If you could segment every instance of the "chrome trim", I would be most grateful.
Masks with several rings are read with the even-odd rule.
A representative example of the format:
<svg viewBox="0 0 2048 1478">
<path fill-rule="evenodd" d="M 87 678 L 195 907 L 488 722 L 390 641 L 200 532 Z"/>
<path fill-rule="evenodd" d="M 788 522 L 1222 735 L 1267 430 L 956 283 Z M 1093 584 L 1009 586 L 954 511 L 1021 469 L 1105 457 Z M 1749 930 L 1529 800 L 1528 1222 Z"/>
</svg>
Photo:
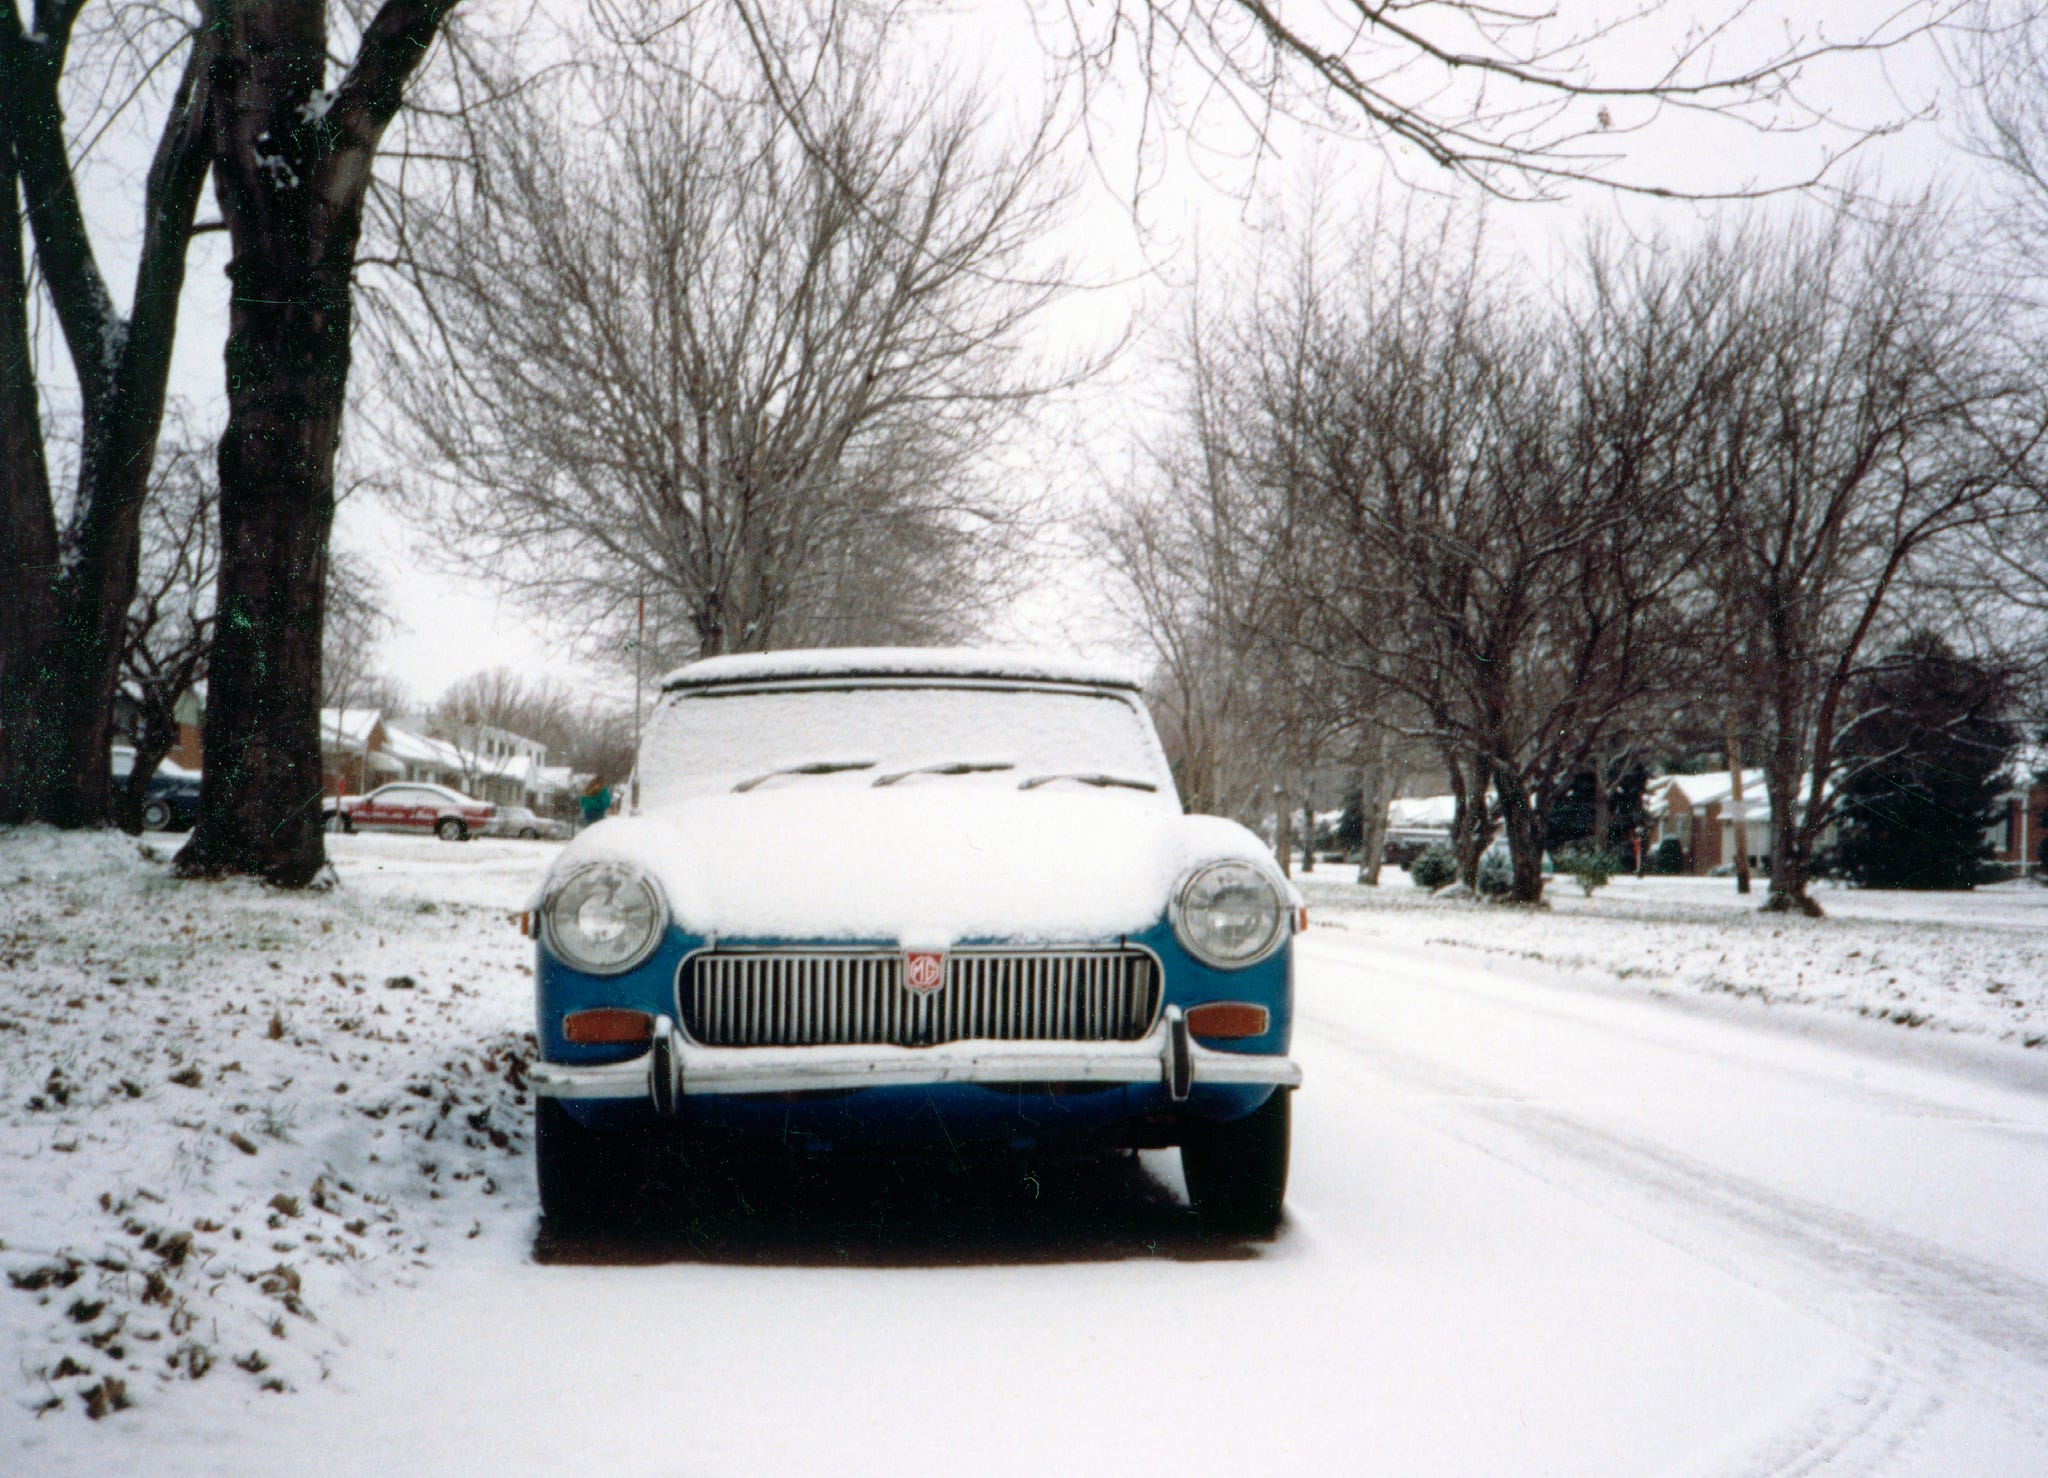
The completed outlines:
<svg viewBox="0 0 2048 1478">
<path fill-rule="evenodd" d="M 678 1110 L 684 1089 L 680 1037 L 670 1017 L 664 1015 L 657 1017 L 652 1027 L 648 1057 L 648 1085 L 650 1097 L 657 1114 L 670 1117 Z"/>
<path fill-rule="evenodd" d="M 1156 1083 L 1171 1089 L 1183 1070 L 1187 1084 L 1242 1084 L 1299 1087 L 1301 1067 L 1286 1056 L 1221 1052 L 1188 1041 L 1183 1059 L 1176 1050 L 1174 1037 L 1163 1021 L 1138 1041 L 1093 1043 L 963 1041 L 922 1048 L 879 1045 L 763 1048 L 709 1048 L 673 1032 L 668 1041 L 682 1096 L 758 1094 L 967 1083 L 1002 1084 L 1043 1082 Z M 658 1053 L 653 1049 L 625 1062 L 598 1065 L 534 1064 L 530 1081 L 537 1096 L 585 1100 L 650 1100 Z"/>
<path fill-rule="evenodd" d="M 1192 1078 L 1192 1040 L 1183 1011 L 1177 1006 L 1167 1008 L 1165 1025 L 1166 1031 L 1165 1076 L 1170 1098 L 1177 1102 L 1184 1101 L 1188 1097 Z"/>
<path fill-rule="evenodd" d="M 758 1051 L 781 1047 L 889 1045 L 920 1050 L 960 1040 L 1110 1042 L 1141 1040 L 1151 1033 L 1163 1009 L 1165 973 L 1162 958 L 1145 945 L 1127 943 L 1060 948 L 974 947 L 946 951 L 946 984 L 928 995 L 913 994 L 900 985 L 903 950 L 865 946 L 703 946 L 680 960 L 674 982 L 675 1016 L 686 1038 L 697 1045 Z M 733 962 L 733 967 L 703 986 L 695 981 L 695 965 L 705 957 Z M 1149 963 L 1149 977 L 1132 980 L 1133 971 L 1109 967 L 1135 958 Z M 711 992 L 714 1009 L 707 1012 L 701 992 Z"/>
</svg>

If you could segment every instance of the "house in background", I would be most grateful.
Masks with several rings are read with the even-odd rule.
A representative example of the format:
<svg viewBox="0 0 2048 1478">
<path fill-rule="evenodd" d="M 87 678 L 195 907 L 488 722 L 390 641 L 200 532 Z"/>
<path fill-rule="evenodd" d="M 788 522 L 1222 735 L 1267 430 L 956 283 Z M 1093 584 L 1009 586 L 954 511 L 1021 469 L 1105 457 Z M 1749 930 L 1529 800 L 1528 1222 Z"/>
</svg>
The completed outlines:
<svg viewBox="0 0 2048 1478">
<path fill-rule="evenodd" d="M 1643 804 L 1650 823 L 1649 856 L 1665 841 L 1674 839 L 1682 846 L 1687 875 L 1709 875 L 1722 866 L 1733 866 L 1736 857 L 1735 830 L 1738 810 L 1733 798 L 1735 775 L 1727 770 L 1703 774 L 1653 777 L 1646 782 Z M 1752 871 L 1766 871 L 1775 833 L 1762 769 L 1742 770 L 1743 799 L 1739 813 L 1745 829 L 1744 839 Z"/>
<path fill-rule="evenodd" d="M 1997 861 L 2014 868 L 2023 876 L 2048 877 L 2048 786 L 2039 778 L 2048 771 L 2048 746 L 2027 746 L 2016 755 L 2008 776 L 2008 787 L 2000 799 L 2005 813 L 1986 830 L 1985 839 Z"/>
<path fill-rule="evenodd" d="M 539 814 L 573 822 L 580 819 L 578 802 L 584 787 L 593 777 L 589 773 L 577 771 L 567 765 L 541 765 L 538 769 L 535 796 L 531 804 Z"/>
<path fill-rule="evenodd" d="M 322 708 L 320 715 L 320 734 L 323 792 L 330 797 L 364 793 L 402 775 L 403 765 L 388 753 L 388 736 L 380 710 L 359 708 Z"/>
<path fill-rule="evenodd" d="M 207 684 L 202 679 L 185 692 L 173 707 L 173 718 L 177 728 L 177 739 L 165 757 L 165 762 L 196 774 L 202 767 L 201 740 Z M 114 730 L 117 742 L 126 742 L 120 737 L 134 733 L 140 695 L 131 682 L 124 681 L 117 690 L 113 705 Z"/>
<path fill-rule="evenodd" d="M 392 779 L 440 784 L 458 790 L 464 790 L 471 767 L 470 761 L 456 745 L 386 721 L 386 753 L 399 763 L 399 771 Z"/>
<path fill-rule="evenodd" d="M 507 731 L 481 727 L 469 736 L 477 741 L 475 748 L 406 728 L 376 709 L 328 708 L 321 710 L 323 790 L 330 796 L 367 793 L 383 784 L 401 781 L 436 783 L 498 805 L 528 805 L 546 815 L 559 806 L 558 791 L 573 797 L 582 778 L 563 767 L 546 766 L 546 746 Z"/>
</svg>

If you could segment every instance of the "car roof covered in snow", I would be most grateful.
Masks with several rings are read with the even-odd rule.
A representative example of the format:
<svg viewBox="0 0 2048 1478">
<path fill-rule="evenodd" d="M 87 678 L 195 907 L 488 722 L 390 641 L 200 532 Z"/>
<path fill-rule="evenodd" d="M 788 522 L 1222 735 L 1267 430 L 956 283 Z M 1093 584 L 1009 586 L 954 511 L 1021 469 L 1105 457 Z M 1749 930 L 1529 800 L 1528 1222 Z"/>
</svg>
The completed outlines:
<svg viewBox="0 0 2048 1478">
<path fill-rule="evenodd" d="M 1138 690 L 1141 681 L 1123 667 L 1063 654 L 960 647 L 906 648 L 872 647 L 798 650 L 703 659 L 671 672 L 661 683 L 663 691 L 719 686 L 827 679 L 861 680 L 905 677 L 1044 682 Z"/>
</svg>

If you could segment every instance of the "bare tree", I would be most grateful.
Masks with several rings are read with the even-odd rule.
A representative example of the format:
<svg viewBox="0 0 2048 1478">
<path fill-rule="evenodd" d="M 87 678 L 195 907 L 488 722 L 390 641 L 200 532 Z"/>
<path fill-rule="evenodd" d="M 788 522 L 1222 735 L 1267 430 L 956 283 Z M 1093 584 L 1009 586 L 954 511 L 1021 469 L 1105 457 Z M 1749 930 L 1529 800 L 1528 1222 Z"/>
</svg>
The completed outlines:
<svg viewBox="0 0 2048 1478">
<path fill-rule="evenodd" d="M 499 728 L 553 746 L 560 744 L 578 717 L 576 697 L 564 682 L 551 678 L 530 679 L 511 669 L 500 667 L 478 672 L 449 686 L 435 706 L 433 719 L 453 729 Z"/>
<path fill-rule="evenodd" d="M 197 438 L 174 411 L 179 434 L 159 441 L 150 491 L 142 509 L 138 586 L 128 611 L 121 656 L 121 676 L 134 702 L 134 722 L 127 734 L 135 758 L 116 799 L 116 818 L 125 829 L 139 832 L 146 788 L 161 763 L 178 742 L 177 708 L 205 676 L 214 620 L 214 585 L 219 556 L 218 503 L 211 439 Z"/>
<path fill-rule="evenodd" d="M 1369 243 L 1347 264 L 1304 253 L 1285 291 L 1261 299 L 1252 330 L 1274 347 L 1262 362 L 1303 367 L 1261 376 L 1253 425 L 1263 477 L 1298 548 L 1292 563 L 1317 577 L 1291 639 L 1324 667 L 1330 685 L 1362 687 L 1370 704 L 1439 748 L 1460 804 L 1456 838 L 1468 880 L 1497 817 L 1508 839 L 1516 900 L 1538 900 L 1547 817 L 1566 786 L 1604 753 L 1617 729 L 1660 690 L 1682 682 L 1675 595 L 1700 536 L 1685 519 L 1653 516 L 1683 484 L 1681 437 L 1697 401 L 1699 376 L 1666 309 L 1595 290 L 1579 305 L 1540 310 L 1494 285 L 1477 235 L 1451 219 L 1366 222 L 1348 234 Z"/>
<path fill-rule="evenodd" d="M 1121 0 L 1103 7 L 1038 0 L 1042 35 L 1067 34 L 1064 56 L 1091 95 L 1131 80 L 1143 90 L 1146 134 L 1216 123 L 1265 147 L 1277 118 L 1371 142 L 1400 167 L 1413 157 L 1503 195 L 1542 197 L 1575 180 L 1661 195 L 1688 193 L 1688 183 L 1626 170 L 1628 146 L 1654 130 L 1722 131 L 1725 137 L 1807 134 L 1817 141 L 1810 164 L 1767 179 L 1744 177 L 1689 188 L 1696 194 L 1750 194 L 1809 183 L 1883 128 L 1883 123 L 1848 124 L 1811 99 L 1802 84 L 1814 72 L 1926 34 L 1965 9 L 1961 0 L 1936 0 L 1883 9 L 1866 28 L 1829 37 L 1818 22 L 1787 32 L 1779 10 L 1739 0 L 1702 20 L 1658 0 L 1610 11 L 1588 6 L 1577 20 L 1557 7 L 1500 7 L 1473 0 L 1421 0 L 1393 7 L 1368 0 L 1320 0 L 1283 6 L 1264 0 Z"/>
<path fill-rule="evenodd" d="M 1146 692 L 1185 807 L 1197 813 L 1253 817 L 1267 770 L 1250 732 L 1250 697 L 1245 680 L 1250 658 L 1227 604 L 1235 593 L 1214 574 L 1213 530 L 1198 523 L 1190 529 L 1186 515 L 1200 513 L 1186 486 L 1169 479 L 1158 496 L 1128 498 L 1104 517 L 1102 546 L 1115 577 L 1113 598 L 1129 625 L 1151 645 L 1155 661 Z"/>
<path fill-rule="evenodd" d="M 1696 252 L 1730 275 L 1724 296 L 1700 305 L 1707 332 L 1734 345 L 1735 367 L 1696 426 L 1694 458 L 1702 493 L 1719 523 L 1711 575 L 1711 594 L 1730 614 L 1736 640 L 1733 676 L 1756 695 L 1762 764 L 1775 827 L 1767 909 L 1820 913 L 1806 890 L 1816 844 L 1833 817 L 1841 736 L 1855 718 L 1844 706 L 1871 650 L 1897 636 L 1912 585 L 1960 538 L 2005 516 L 2044 434 L 2040 397 L 1999 331 L 2001 307 L 1943 257 L 1947 219 L 1920 201 L 1861 218 L 1847 212 L 1778 230 L 1759 225 L 1704 242 Z"/>
<path fill-rule="evenodd" d="M 1964 115 L 1965 144 L 1996 166 L 1998 186 L 1986 202 L 1990 239 L 2000 250 L 1996 290 L 2008 307 L 2012 333 L 2037 382 L 2048 384 L 2048 199 L 2048 16 L 2034 0 L 1981 0 L 1971 8 L 1972 25 L 1953 49 L 1957 73 L 1971 107 Z M 1974 613 L 1996 612 L 2005 648 L 2028 647 L 2021 660 L 2027 665 L 2048 665 L 2048 487 L 2036 486 L 2015 517 L 1998 521 L 1970 542 L 1964 581 Z"/>
<path fill-rule="evenodd" d="M 2028 277 L 2037 302 L 2042 275 L 2048 274 L 2048 16 L 2034 0 L 1978 0 L 1969 13 L 1972 23 L 1953 50 L 1957 70 L 1971 108 L 1965 115 L 1964 142 L 1997 167 L 2006 188 L 1994 196 L 1991 219 L 2012 264 Z"/>
<path fill-rule="evenodd" d="M 1299 772 L 1312 736 L 1285 664 L 1286 654 L 1267 629 L 1286 592 L 1269 505 L 1245 474 L 1234 438 L 1243 387 L 1214 326 L 1198 303 L 1185 321 L 1176 343 L 1180 403 L 1123 496 L 1092 519 L 1089 530 L 1111 573 L 1106 594 L 1125 625 L 1152 648 L 1154 666 L 1147 692 L 1186 807 L 1195 812 L 1232 816 L 1256 826 L 1271 809 L 1278 851 L 1287 804 L 1280 792 L 1290 774 Z"/>
<path fill-rule="evenodd" d="M 109 813 L 109 713 L 119 673 L 124 621 L 136 588 L 141 516 L 163 412 L 187 247 L 208 166 L 214 111 L 212 73 L 220 54 L 212 6 L 121 6 L 79 28 L 83 0 L 38 0 L 26 19 L 15 0 L 0 0 L 0 552 L 0 823 L 33 820 L 64 826 L 104 825 Z M 140 243 L 129 311 L 120 310 L 103 274 L 79 194 L 79 167 L 124 98 L 162 103 L 163 122 L 140 202 Z M 54 495 L 31 310 L 37 296 L 51 308 L 65 345 L 79 403 L 80 449 L 69 504 Z M 62 88 L 74 64 L 103 90 L 68 127 Z M 35 240 L 33 279 L 23 239 Z M 177 78 L 166 96 L 158 78 Z"/>
<path fill-rule="evenodd" d="M 975 625 L 1013 548 L 1021 507 L 992 473 L 987 453 L 1049 384 L 1021 348 L 1026 325 L 1063 291 L 1063 267 L 1034 261 L 1065 206 L 1049 130 L 998 146 L 978 106 L 886 59 L 886 37 L 844 22 L 815 43 L 799 115 L 780 105 L 755 69 L 718 60 L 711 39 L 686 26 L 638 47 L 592 42 L 580 62 L 467 118 L 478 166 L 438 203 L 411 202 L 403 226 L 416 315 L 395 318 L 386 362 L 395 403 L 405 406 L 409 455 L 436 487 L 433 509 L 459 540 L 461 566 L 578 631 L 616 632 L 645 596 L 651 618 L 697 653 L 952 635 Z"/>
<path fill-rule="evenodd" d="M 404 707 L 402 688 L 381 672 L 377 664 L 377 647 L 395 626 L 382 582 L 366 560 L 338 549 L 331 552 L 322 626 L 320 707 L 337 709 L 371 707 L 396 710 Z"/>
</svg>

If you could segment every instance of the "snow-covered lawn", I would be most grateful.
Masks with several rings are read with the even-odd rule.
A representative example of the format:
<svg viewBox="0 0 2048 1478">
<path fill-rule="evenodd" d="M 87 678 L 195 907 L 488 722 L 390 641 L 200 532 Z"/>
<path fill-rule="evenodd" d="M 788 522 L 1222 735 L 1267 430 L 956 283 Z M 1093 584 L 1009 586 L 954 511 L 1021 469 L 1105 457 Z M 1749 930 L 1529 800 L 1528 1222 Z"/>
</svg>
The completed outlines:
<svg viewBox="0 0 2048 1478">
<path fill-rule="evenodd" d="M 1378 888 L 1359 887 L 1352 869 L 1327 864 L 1297 878 L 1310 903 L 1312 921 L 1392 944 L 1527 959 L 1661 993 L 1740 999 L 1760 1007 L 1792 1007 L 1795 1015 L 1852 1016 L 1945 1035 L 2038 1049 L 2048 1046 L 2048 886 L 2014 882 L 1963 893 L 1910 893 L 1823 885 L 1814 892 L 1828 916 L 1819 921 L 1757 913 L 1765 885 L 1744 899 L 1731 879 L 1619 878 L 1587 899 L 1568 877 L 1550 880 L 1547 909 L 1531 911 L 1432 897 L 1391 868 Z"/>
<path fill-rule="evenodd" d="M 332 838 L 346 885 L 332 892 L 290 895 L 249 883 L 182 885 L 167 875 L 177 838 L 84 837 L 0 832 L 0 1271 L 0 1384 L 8 1388 L 0 1430 L 74 1422 L 124 1408 L 300 1390 L 327 1377 L 345 1336 L 329 1316 L 337 1300 L 425 1276 L 443 1244 L 531 1214 L 525 1065 L 530 1056 L 529 946 L 508 922 L 556 849 L 543 843 L 483 842 L 455 845 L 407 838 Z"/>
<path fill-rule="evenodd" d="M 1316 926 L 1301 947 L 1295 1167 L 1287 1224 L 1269 1244 L 1203 1236 L 1184 1207 L 1171 1153 L 1093 1162 L 764 1164 L 736 1190 L 672 1188 L 657 1222 L 612 1235 L 560 1239 L 537 1226 L 528 1141 L 529 945 L 509 924 L 558 849 L 545 843 L 330 837 L 342 886 L 323 895 L 171 882 L 164 860 L 178 841 L 0 832 L 0 1473 L 945 1472 L 1168 1472 L 2036 1474 L 2048 1429 L 2048 1053 L 2020 1045 L 2039 1033 L 2048 889 L 1923 899 L 1829 891 L 1821 924 L 1748 917 L 1727 884 L 1631 880 L 1539 915 L 1429 901 L 1401 880 L 1375 894 L 1326 871 L 1309 880 Z M 1916 1060 L 1937 1026 L 1970 1050 L 1938 1063 Z M 1903 1005 L 1923 1030 L 1852 1020 Z"/>
</svg>

